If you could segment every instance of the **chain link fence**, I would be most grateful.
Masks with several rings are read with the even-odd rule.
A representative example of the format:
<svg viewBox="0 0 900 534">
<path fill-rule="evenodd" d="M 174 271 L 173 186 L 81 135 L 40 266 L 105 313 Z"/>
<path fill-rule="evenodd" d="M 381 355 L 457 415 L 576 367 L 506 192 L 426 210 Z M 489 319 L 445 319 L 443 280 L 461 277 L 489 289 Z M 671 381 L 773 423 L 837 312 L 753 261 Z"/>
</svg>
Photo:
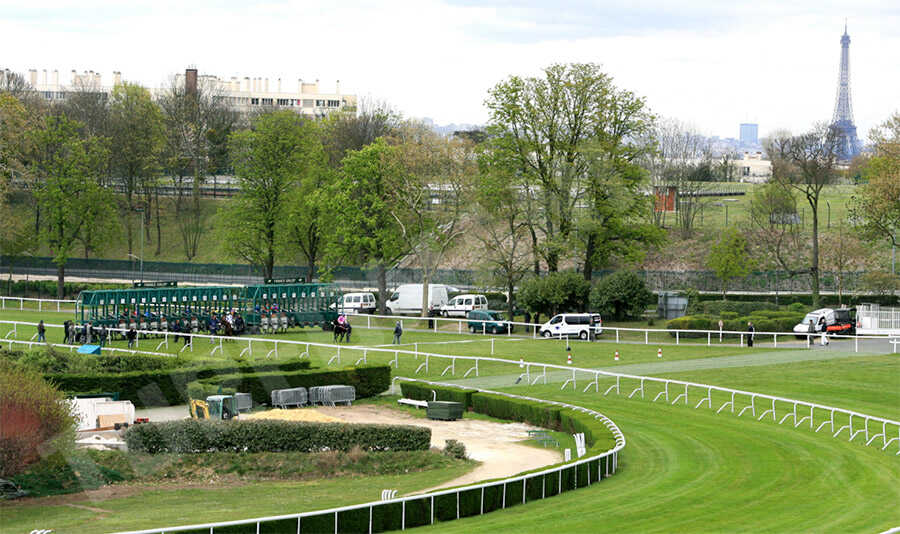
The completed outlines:
<svg viewBox="0 0 900 534">
<path fill-rule="evenodd" d="M 250 285 L 264 282 L 261 268 L 245 264 L 226 264 L 144 261 L 142 274 L 139 261 L 126 260 L 70 258 L 66 266 L 67 276 L 111 280 L 140 280 L 151 281 L 174 280 L 178 282 L 215 285 L 228 284 Z M 721 283 L 712 271 L 691 270 L 685 271 L 664 271 L 643 270 L 637 271 L 651 291 L 673 291 L 693 289 L 705 292 L 721 291 Z M 811 291 L 811 281 L 808 275 L 791 276 L 781 271 L 759 271 L 729 282 L 729 292 L 780 292 L 791 293 Z M 18 257 L 0 256 L 0 269 L 6 273 L 56 276 L 58 270 L 50 257 Z M 342 265 L 330 270 L 335 283 L 346 288 L 377 287 L 377 270 Z M 483 276 L 479 271 L 459 269 L 438 269 L 430 282 L 465 289 L 479 287 Z M 866 272 L 842 273 L 842 280 L 833 272 L 823 272 L 820 279 L 820 292 L 838 292 L 840 284 L 844 293 L 863 290 L 862 279 Z M 387 284 L 389 288 L 405 283 L 422 283 L 422 270 L 415 268 L 395 268 L 387 272 Z M 305 278 L 308 269 L 304 266 L 276 265 L 273 272 L 273 279 Z M 612 270 L 594 271 L 593 279 L 597 280 L 613 272 Z"/>
</svg>

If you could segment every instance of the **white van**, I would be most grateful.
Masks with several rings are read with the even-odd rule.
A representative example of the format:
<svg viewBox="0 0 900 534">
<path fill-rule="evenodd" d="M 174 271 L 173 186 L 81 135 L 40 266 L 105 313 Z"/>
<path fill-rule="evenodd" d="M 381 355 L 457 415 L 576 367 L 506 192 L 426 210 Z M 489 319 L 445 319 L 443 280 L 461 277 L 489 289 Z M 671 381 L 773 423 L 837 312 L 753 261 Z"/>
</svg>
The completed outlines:
<svg viewBox="0 0 900 534">
<path fill-rule="evenodd" d="M 469 311 L 478 310 L 488 310 L 488 304 L 486 296 L 477 294 L 466 294 L 460 295 L 453 298 L 445 305 L 441 307 L 441 314 L 445 317 L 459 316 L 460 317 L 466 317 Z"/>
<path fill-rule="evenodd" d="M 393 293 L 386 304 L 386 311 L 389 315 L 396 314 L 419 315 L 422 310 L 423 284 L 401 284 Z M 429 284 L 429 303 L 426 309 L 430 316 L 439 313 L 441 309 L 448 301 L 448 286 L 440 284 Z"/>
<path fill-rule="evenodd" d="M 371 314 L 375 312 L 377 305 L 374 294 L 370 292 L 354 292 L 344 294 L 342 298 L 338 312 L 346 314 Z"/>
<path fill-rule="evenodd" d="M 602 333 L 602 323 L 598 314 L 593 314 L 583 313 L 581 314 L 558 314 L 542 325 L 539 330 L 540 335 L 546 338 L 567 336 L 565 337 L 577 337 L 583 340 L 588 340 Z"/>
</svg>

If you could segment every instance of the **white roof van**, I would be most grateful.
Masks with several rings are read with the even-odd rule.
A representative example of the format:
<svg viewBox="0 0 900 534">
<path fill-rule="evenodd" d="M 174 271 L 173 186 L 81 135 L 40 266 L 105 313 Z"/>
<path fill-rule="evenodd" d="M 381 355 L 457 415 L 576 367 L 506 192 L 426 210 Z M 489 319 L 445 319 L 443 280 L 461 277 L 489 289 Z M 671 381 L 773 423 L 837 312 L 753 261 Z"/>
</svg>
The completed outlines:
<svg viewBox="0 0 900 534">
<path fill-rule="evenodd" d="M 488 301 L 484 295 L 476 294 L 463 294 L 452 298 L 448 303 L 441 307 L 441 314 L 445 317 L 459 316 L 460 317 L 466 317 L 469 311 L 478 310 L 488 310 Z"/>
<path fill-rule="evenodd" d="M 375 312 L 377 304 L 374 294 L 370 292 L 353 292 L 344 294 L 340 302 L 338 312 L 346 314 L 371 314 Z"/>
<path fill-rule="evenodd" d="M 388 314 L 396 314 L 419 315 L 422 310 L 423 284 L 401 284 L 393 293 L 386 304 L 386 310 Z M 440 313 L 441 307 L 448 303 L 448 286 L 440 284 L 429 284 L 429 303 L 426 309 L 429 315 Z"/>
<path fill-rule="evenodd" d="M 565 314 L 558 314 L 542 325 L 539 330 L 540 335 L 546 338 L 557 337 L 577 337 L 583 340 L 591 339 L 602 332 L 602 325 L 598 314 L 578 313 L 569 313 Z"/>
</svg>

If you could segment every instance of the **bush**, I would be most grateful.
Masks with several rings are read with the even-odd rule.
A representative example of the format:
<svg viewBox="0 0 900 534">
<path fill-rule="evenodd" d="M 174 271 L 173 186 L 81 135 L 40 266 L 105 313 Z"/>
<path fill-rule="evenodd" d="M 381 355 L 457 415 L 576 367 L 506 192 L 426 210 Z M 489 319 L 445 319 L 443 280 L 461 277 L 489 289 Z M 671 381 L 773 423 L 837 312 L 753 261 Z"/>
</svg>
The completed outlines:
<svg viewBox="0 0 900 534">
<path fill-rule="evenodd" d="M 289 451 L 312 452 L 337 450 L 348 451 L 356 447 L 371 451 L 399 451 L 426 450 L 430 449 L 431 429 L 424 427 L 397 425 L 368 425 L 329 423 L 315 423 L 269 420 L 234 420 L 228 421 L 183 420 L 158 423 L 149 423 L 130 427 L 125 434 L 125 440 L 129 450 L 154 454 L 161 453 L 191 453 L 220 451 L 243 452 L 278 452 Z"/>
<path fill-rule="evenodd" d="M 601 279 L 598 284 L 594 286 L 590 293 L 590 308 L 613 320 L 619 321 L 642 318 L 644 312 L 655 300 L 654 294 L 647 289 L 643 280 L 632 271 L 618 271 Z"/>
<path fill-rule="evenodd" d="M 188 384 L 189 391 L 199 389 L 206 394 L 194 398 L 204 398 L 208 394 L 215 394 L 220 386 L 225 394 L 237 391 L 251 394 L 253 401 L 258 404 L 269 403 L 271 399 L 271 390 L 300 387 L 307 388 L 326 385 L 346 385 L 355 387 L 357 399 L 376 396 L 390 387 L 390 366 L 364 366 L 330 370 L 302 370 L 290 372 L 280 371 L 219 375 Z"/>
<path fill-rule="evenodd" d="M 786 311 L 780 312 L 764 312 L 758 312 L 763 315 L 752 315 L 728 319 L 723 318 L 723 331 L 743 332 L 747 330 L 747 323 L 753 321 L 756 332 L 792 332 L 795 325 L 802 321 L 804 314 Z M 709 330 L 718 331 L 718 318 L 707 315 L 695 315 L 693 316 L 685 316 L 668 321 L 667 330 Z M 705 332 L 682 332 L 678 335 L 682 338 L 699 338 L 708 336 Z M 726 337 L 739 337 L 741 334 L 725 334 Z M 670 332 L 670 337 L 675 337 L 676 332 Z"/>
<path fill-rule="evenodd" d="M 729 312 L 734 313 L 738 316 L 745 316 L 750 314 L 755 311 L 764 310 L 777 310 L 779 307 L 772 303 L 763 301 L 748 301 L 719 300 L 715 301 L 704 301 L 699 303 L 697 307 L 700 314 L 716 315 L 720 315 L 724 312 Z"/>
<path fill-rule="evenodd" d="M 46 374 L 74 373 L 78 374 L 97 373 L 112 373 L 168 369 L 176 368 L 185 365 L 185 360 L 177 357 L 154 356 L 150 355 L 126 355 L 114 354 L 88 355 L 55 350 L 51 347 L 40 347 L 33 350 L 21 351 L 0 350 L 0 358 L 8 359 Z"/>
<path fill-rule="evenodd" d="M 560 313 L 585 311 L 590 292 L 590 283 L 586 281 L 582 275 L 574 272 L 557 272 L 541 277 L 532 277 L 523 281 L 517 294 L 517 303 L 532 314 L 544 314 L 549 316 Z"/>
<path fill-rule="evenodd" d="M 465 445 L 459 441 L 450 439 L 445 441 L 445 447 L 443 453 L 446 455 L 456 459 L 466 459 L 467 455 Z"/>
<path fill-rule="evenodd" d="M 74 445 L 76 421 L 61 392 L 43 379 L 40 373 L 0 358 L 0 435 L 0 477 L 7 478 L 24 470 L 26 466 L 37 460 L 42 453 L 65 450 Z"/>
<path fill-rule="evenodd" d="M 308 360 L 255 365 L 245 363 L 226 363 L 212 366 L 166 370 L 139 371 L 123 373 L 93 374 L 46 374 L 45 378 L 57 384 L 59 388 L 69 394 L 83 394 L 107 392 L 118 392 L 121 399 L 131 401 L 137 408 L 153 406 L 167 406 L 185 403 L 188 399 L 187 388 L 190 382 L 219 375 L 225 375 L 238 373 L 277 372 L 287 373 L 310 368 L 310 364 Z"/>
<path fill-rule="evenodd" d="M 477 393 L 472 396 L 474 412 L 483 414 L 502 419 L 525 422 L 548 429 L 558 430 L 562 428 L 561 423 L 560 408 L 552 405 L 508 397 L 501 395 L 482 393 Z"/>
</svg>

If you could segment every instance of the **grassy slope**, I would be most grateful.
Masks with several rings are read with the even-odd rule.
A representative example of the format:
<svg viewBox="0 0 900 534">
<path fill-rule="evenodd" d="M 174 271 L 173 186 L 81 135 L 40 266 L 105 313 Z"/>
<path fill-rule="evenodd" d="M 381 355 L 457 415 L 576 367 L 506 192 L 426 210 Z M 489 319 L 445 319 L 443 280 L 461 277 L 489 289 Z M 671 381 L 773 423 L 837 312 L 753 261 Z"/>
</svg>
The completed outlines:
<svg viewBox="0 0 900 534">
<path fill-rule="evenodd" d="M 488 516 L 443 524 L 436 529 L 454 532 L 539 531 L 549 526 L 570 532 L 619 531 L 687 531 L 694 532 L 773 531 L 782 532 L 809 531 L 866 532 L 883 530 L 900 523 L 900 471 L 896 455 L 861 445 L 859 436 L 853 443 L 821 433 L 749 418 L 691 408 L 700 397 L 693 389 L 691 407 L 650 402 L 656 391 L 648 388 L 646 400 L 560 391 L 558 385 L 525 387 L 510 390 L 594 407 L 614 419 L 629 440 L 620 464 L 620 474 L 597 486 Z M 899 359 L 888 355 L 764 366 L 675 373 L 667 376 L 748 389 L 854 409 L 875 415 L 897 418 Z M 303 505 L 273 507 L 263 499 L 235 502 L 232 517 L 247 517 L 320 508 L 353 501 L 328 491 Z M 544 342 L 518 341 L 495 345 L 498 355 L 514 358 L 557 360 L 563 357 Z M 731 347 L 666 347 L 666 358 L 714 357 L 748 350 Z M 590 365 L 592 359 L 608 365 L 609 344 L 577 344 L 578 365 Z M 200 517 L 176 511 L 150 523 L 158 526 L 200 521 L 207 516 L 202 504 L 183 509 L 202 512 Z M 491 349 L 482 343 L 435 345 L 447 353 L 482 353 Z M 655 346 L 621 345 L 635 351 L 629 361 L 655 359 Z M 390 332 L 358 330 L 361 340 L 372 343 L 388 343 Z M 150 509 L 163 510 L 168 503 L 165 496 L 150 498 Z M 408 333 L 404 337 L 450 339 L 454 336 Z M 294 335 L 322 341 L 326 334 L 308 332 Z M 483 369 L 481 374 L 509 372 L 509 368 Z M 399 372 L 407 372 L 419 362 L 402 363 Z M 65 515 L 80 516 L 82 511 L 72 511 Z M 440 374 L 433 365 L 430 376 Z M 714 397 L 715 407 L 724 400 Z M 373 480 L 373 488 L 384 482 Z M 317 360 L 329 354 L 313 355 Z"/>
<path fill-rule="evenodd" d="M 253 516 L 276 515 L 377 500 L 382 489 L 391 488 L 407 493 L 433 486 L 460 476 L 469 470 L 471 466 L 459 466 L 451 468 L 397 476 L 354 477 L 320 480 L 309 482 L 266 482 L 220 487 L 203 484 L 187 487 L 172 486 L 137 487 L 134 496 L 74 503 L 96 509 L 91 510 L 63 505 L 24 504 L 0 507 L 0 533 L 27 532 L 35 528 L 51 528 L 58 533 L 99 533 L 177 524 L 234 520 Z"/>
</svg>

